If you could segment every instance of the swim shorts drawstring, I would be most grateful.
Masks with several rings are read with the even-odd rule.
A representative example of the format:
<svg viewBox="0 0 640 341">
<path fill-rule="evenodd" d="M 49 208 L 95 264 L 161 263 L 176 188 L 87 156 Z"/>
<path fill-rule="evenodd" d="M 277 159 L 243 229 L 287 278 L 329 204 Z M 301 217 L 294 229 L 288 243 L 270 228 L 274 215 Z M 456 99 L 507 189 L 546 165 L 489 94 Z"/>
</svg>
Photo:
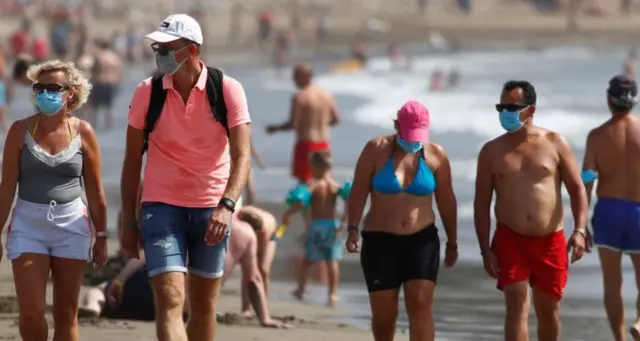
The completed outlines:
<svg viewBox="0 0 640 341">
<path fill-rule="evenodd" d="M 49 208 L 47 211 L 47 217 L 48 221 L 53 222 L 55 217 L 54 214 L 54 210 L 57 204 L 55 200 L 51 200 L 49 204 Z"/>
</svg>

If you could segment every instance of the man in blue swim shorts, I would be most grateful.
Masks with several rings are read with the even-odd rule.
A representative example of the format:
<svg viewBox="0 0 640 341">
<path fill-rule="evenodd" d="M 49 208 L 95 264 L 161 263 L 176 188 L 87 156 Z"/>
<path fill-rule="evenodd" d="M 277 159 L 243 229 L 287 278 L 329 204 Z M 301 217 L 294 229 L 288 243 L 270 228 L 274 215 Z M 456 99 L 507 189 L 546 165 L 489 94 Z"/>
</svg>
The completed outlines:
<svg viewBox="0 0 640 341">
<path fill-rule="evenodd" d="M 282 221 L 283 225 L 288 225 L 291 217 L 305 208 L 309 210 L 312 220 L 306 238 L 304 260 L 299 276 L 297 289 L 292 294 L 297 298 L 302 300 L 312 264 L 321 262 L 327 265 L 329 292 L 328 304 L 332 306 L 339 300 L 336 292 L 339 279 L 339 266 L 338 262 L 342 257 L 343 243 L 339 237 L 340 227 L 340 221 L 336 219 L 336 205 L 339 197 L 347 200 L 348 194 L 331 176 L 331 157 L 329 151 L 320 151 L 310 154 L 310 166 L 314 177 L 308 186 L 308 194 L 305 199 L 295 203 L 285 212 Z"/>
<path fill-rule="evenodd" d="M 595 245 L 597 246 L 604 280 L 604 302 L 614 340 L 618 341 L 625 340 L 626 333 L 624 311 L 624 304 L 621 291 L 622 285 L 621 259 L 623 253 L 629 254 L 635 268 L 637 285 L 640 286 L 640 160 L 640 121 L 632 112 L 636 104 L 636 97 L 638 93 L 636 82 L 627 76 L 619 75 L 610 80 L 607 96 L 608 107 L 612 115 L 607 121 L 590 132 L 587 139 L 585 157 L 583 168 L 583 179 L 590 199 L 594 181 L 597 177 L 596 194 L 599 200 L 595 206 L 592 221 Z M 640 340 L 640 310 L 633 324 L 629 330 L 635 340 Z"/>
</svg>

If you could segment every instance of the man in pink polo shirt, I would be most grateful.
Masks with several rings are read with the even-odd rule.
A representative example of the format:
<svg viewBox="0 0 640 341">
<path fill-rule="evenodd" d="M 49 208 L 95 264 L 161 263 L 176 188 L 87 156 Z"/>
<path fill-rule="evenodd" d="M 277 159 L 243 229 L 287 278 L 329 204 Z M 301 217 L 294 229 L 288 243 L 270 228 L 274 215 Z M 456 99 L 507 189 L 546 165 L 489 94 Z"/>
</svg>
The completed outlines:
<svg viewBox="0 0 640 341">
<path fill-rule="evenodd" d="M 201 28 L 196 20 L 183 13 L 167 17 L 157 30 L 146 37 L 151 40 L 159 70 L 163 73 L 162 83 L 166 98 L 160 116 L 149 136 L 146 165 L 143 183 L 141 223 L 139 229 L 136 220 L 136 192 L 140 184 L 140 174 L 145 143 L 144 129 L 151 93 L 152 78 L 144 80 L 135 91 L 130 107 L 125 156 L 121 184 L 122 206 L 124 223 L 123 238 L 124 249 L 135 258 L 138 253 L 137 240 L 141 235 L 147 263 L 147 271 L 152 283 L 156 308 L 156 325 L 158 340 L 184 341 L 189 340 L 213 340 L 215 323 L 215 304 L 222 278 L 232 213 L 246 183 L 250 165 L 250 120 L 245 93 L 240 83 L 229 76 L 224 75 L 222 88 L 227 110 L 228 135 L 224 126 L 215 119 L 209 104 L 206 91 L 208 72 L 199 55 L 203 39 Z M 190 319 L 186 331 L 182 318 L 185 295 L 185 281 L 189 286 Z"/>
</svg>

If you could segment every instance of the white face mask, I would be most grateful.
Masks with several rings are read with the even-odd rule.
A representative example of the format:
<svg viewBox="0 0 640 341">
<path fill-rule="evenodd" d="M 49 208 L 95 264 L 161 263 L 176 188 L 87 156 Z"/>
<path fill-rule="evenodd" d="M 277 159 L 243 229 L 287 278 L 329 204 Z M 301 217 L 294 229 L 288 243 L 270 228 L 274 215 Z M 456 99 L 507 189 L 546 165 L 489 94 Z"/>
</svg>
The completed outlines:
<svg viewBox="0 0 640 341">
<path fill-rule="evenodd" d="M 160 72 L 165 73 L 163 74 L 171 75 L 175 74 L 186 61 L 186 57 L 181 63 L 176 62 L 175 57 L 176 53 L 177 53 L 188 47 L 188 45 L 174 51 L 169 51 L 165 54 L 161 54 L 156 51 L 155 54 L 155 60 L 158 68 Z"/>
</svg>

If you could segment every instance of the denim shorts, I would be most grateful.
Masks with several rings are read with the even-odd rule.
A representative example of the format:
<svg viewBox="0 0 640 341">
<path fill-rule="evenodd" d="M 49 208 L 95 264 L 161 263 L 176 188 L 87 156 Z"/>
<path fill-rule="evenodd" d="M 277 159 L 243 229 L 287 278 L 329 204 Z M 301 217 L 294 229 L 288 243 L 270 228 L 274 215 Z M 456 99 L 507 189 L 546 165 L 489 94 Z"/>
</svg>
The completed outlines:
<svg viewBox="0 0 640 341">
<path fill-rule="evenodd" d="M 224 272 L 224 264 L 231 227 L 231 221 L 229 221 L 229 228 L 223 240 L 216 245 L 208 246 L 204 241 L 209 219 L 216 208 L 190 208 L 176 206 L 159 202 L 143 202 L 142 207 L 142 217 L 141 232 L 146 260 L 146 267 L 149 278 L 167 272 L 188 272 L 200 277 L 214 279 L 222 277 Z"/>
</svg>

